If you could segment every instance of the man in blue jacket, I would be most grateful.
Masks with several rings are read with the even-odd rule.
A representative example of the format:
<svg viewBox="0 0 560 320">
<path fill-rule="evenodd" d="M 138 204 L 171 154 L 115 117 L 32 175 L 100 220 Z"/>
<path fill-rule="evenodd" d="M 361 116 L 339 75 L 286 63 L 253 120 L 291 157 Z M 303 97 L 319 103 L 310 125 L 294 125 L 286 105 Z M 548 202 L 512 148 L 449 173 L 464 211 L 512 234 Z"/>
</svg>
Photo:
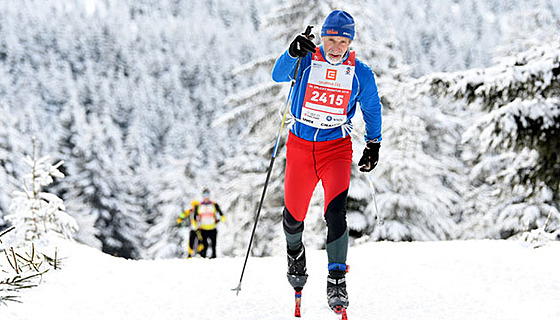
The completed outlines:
<svg viewBox="0 0 560 320">
<path fill-rule="evenodd" d="M 305 250 L 302 241 L 304 221 L 312 194 L 318 182 L 322 181 L 325 201 L 324 217 L 328 228 L 326 249 L 328 257 L 327 297 L 329 306 L 333 309 L 349 306 L 345 279 L 348 242 L 348 231 L 346 219 L 346 202 L 350 179 L 352 156 L 352 144 L 349 134 L 352 129 L 351 119 L 354 115 L 359 102 L 366 126 L 366 146 L 358 164 L 361 171 L 370 172 L 377 164 L 381 138 L 381 105 L 373 71 L 364 63 L 355 57 L 355 53 L 348 49 L 355 35 L 354 20 L 347 12 L 336 10 L 327 15 L 321 31 L 322 46 L 316 47 L 312 41 L 303 35 L 298 35 L 283 54 L 278 58 L 272 71 L 273 80 L 277 82 L 287 82 L 292 80 L 299 58 L 301 63 L 294 87 L 290 112 L 297 122 L 291 128 L 287 143 L 287 159 L 285 177 L 285 205 L 283 213 L 283 226 L 286 237 L 288 258 L 288 280 L 297 292 L 301 291 L 307 280 Z"/>
</svg>

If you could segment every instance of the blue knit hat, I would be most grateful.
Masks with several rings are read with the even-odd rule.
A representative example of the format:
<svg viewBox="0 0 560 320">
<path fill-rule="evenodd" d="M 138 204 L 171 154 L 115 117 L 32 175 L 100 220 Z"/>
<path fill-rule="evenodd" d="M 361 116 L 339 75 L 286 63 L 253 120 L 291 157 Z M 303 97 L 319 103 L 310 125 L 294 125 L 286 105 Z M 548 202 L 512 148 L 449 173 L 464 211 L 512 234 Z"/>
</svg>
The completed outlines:
<svg viewBox="0 0 560 320">
<path fill-rule="evenodd" d="M 344 11 L 340 10 L 334 10 L 327 16 L 321 30 L 321 36 L 340 36 L 348 38 L 351 40 L 353 40 L 355 32 L 354 27 L 354 20 L 350 14 Z"/>
</svg>

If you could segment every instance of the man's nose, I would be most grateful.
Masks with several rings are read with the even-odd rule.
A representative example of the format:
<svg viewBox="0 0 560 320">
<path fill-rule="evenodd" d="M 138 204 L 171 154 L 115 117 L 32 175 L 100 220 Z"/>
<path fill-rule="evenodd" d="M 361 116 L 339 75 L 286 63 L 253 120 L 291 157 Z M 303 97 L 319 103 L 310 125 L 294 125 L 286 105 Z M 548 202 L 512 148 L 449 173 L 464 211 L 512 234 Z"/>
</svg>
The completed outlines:
<svg viewBox="0 0 560 320">
<path fill-rule="evenodd" d="M 343 45 L 341 44 L 335 44 L 335 50 L 338 51 L 342 51 L 343 49 Z"/>
</svg>

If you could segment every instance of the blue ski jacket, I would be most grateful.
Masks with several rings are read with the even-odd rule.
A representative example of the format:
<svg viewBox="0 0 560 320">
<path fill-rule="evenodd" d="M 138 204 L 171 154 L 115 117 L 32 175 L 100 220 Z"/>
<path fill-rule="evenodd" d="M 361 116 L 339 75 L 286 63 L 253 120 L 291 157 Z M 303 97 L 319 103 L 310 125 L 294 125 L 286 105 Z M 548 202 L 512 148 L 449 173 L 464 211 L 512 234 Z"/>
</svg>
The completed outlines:
<svg viewBox="0 0 560 320">
<path fill-rule="evenodd" d="M 351 118 L 353 117 L 356 111 L 356 104 L 359 102 L 366 126 L 365 141 L 376 140 L 381 141 L 382 118 L 381 113 L 382 106 L 380 100 L 374 74 L 370 67 L 356 58 L 355 65 L 355 72 L 352 84 L 352 91 L 347 111 L 348 120 L 345 124 L 339 127 L 322 129 L 313 127 L 299 121 L 295 122 L 291 129 L 292 133 L 301 138 L 310 141 L 326 141 L 333 140 L 345 137 L 349 134 L 352 128 Z M 300 119 L 307 86 L 312 58 L 312 54 L 308 52 L 308 55 L 302 58 L 300 68 L 298 72 L 297 80 L 294 86 L 291 99 L 291 113 L 295 118 Z M 275 82 L 287 82 L 291 81 L 296 67 L 298 58 L 295 58 L 289 55 L 287 49 L 276 61 L 272 71 L 272 77 Z M 325 57 L 323 46 L 320 47 L 321 54 Z M 348 52 L 342 61 L 344 62 L 348 57 Z"/>
</svg>

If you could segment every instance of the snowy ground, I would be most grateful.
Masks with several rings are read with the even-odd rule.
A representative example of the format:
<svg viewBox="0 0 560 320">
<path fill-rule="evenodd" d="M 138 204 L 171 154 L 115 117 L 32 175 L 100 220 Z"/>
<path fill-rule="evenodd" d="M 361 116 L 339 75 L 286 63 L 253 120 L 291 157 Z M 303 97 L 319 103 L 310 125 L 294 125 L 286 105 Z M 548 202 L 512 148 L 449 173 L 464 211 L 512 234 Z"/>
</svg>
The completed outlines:
<svg viewBox="0 0 560 320">
<path fill-rule="evenodd" d="M 452 241 L 454 242 L 369 243 L 349 249 L 350 272 L 347 277 L 350 300 L 349 319 L 388 319 L 408 320 L 461 319 L 476 320 L 491 319 L 560 320 L 560 243 L 554 242 L 537 249 L 529 248 L 516 241 Z M 238 285 L 243 258 L 196 259 L 186 260 L 132 261 L 111 257 L 84 246 L 71 244 L 60 250 L 69 254 L 63 269 L 46 275 L 40 287 L 22 292 L 23 303 L 0 306 L 0 320 L 61 319 L 83 320 L 136 319 L 293 319 L 293 292 L 285 278 L 285 257 L 250 258 L 240 294 L 236 296 L 230 289 Z M 308 251 L 309 282 L 303 292 L 302 319 L 337 319 L 326 305 L 325 291 L 326 281 L 326 255 L 324 251 Z"/>
</svg>

